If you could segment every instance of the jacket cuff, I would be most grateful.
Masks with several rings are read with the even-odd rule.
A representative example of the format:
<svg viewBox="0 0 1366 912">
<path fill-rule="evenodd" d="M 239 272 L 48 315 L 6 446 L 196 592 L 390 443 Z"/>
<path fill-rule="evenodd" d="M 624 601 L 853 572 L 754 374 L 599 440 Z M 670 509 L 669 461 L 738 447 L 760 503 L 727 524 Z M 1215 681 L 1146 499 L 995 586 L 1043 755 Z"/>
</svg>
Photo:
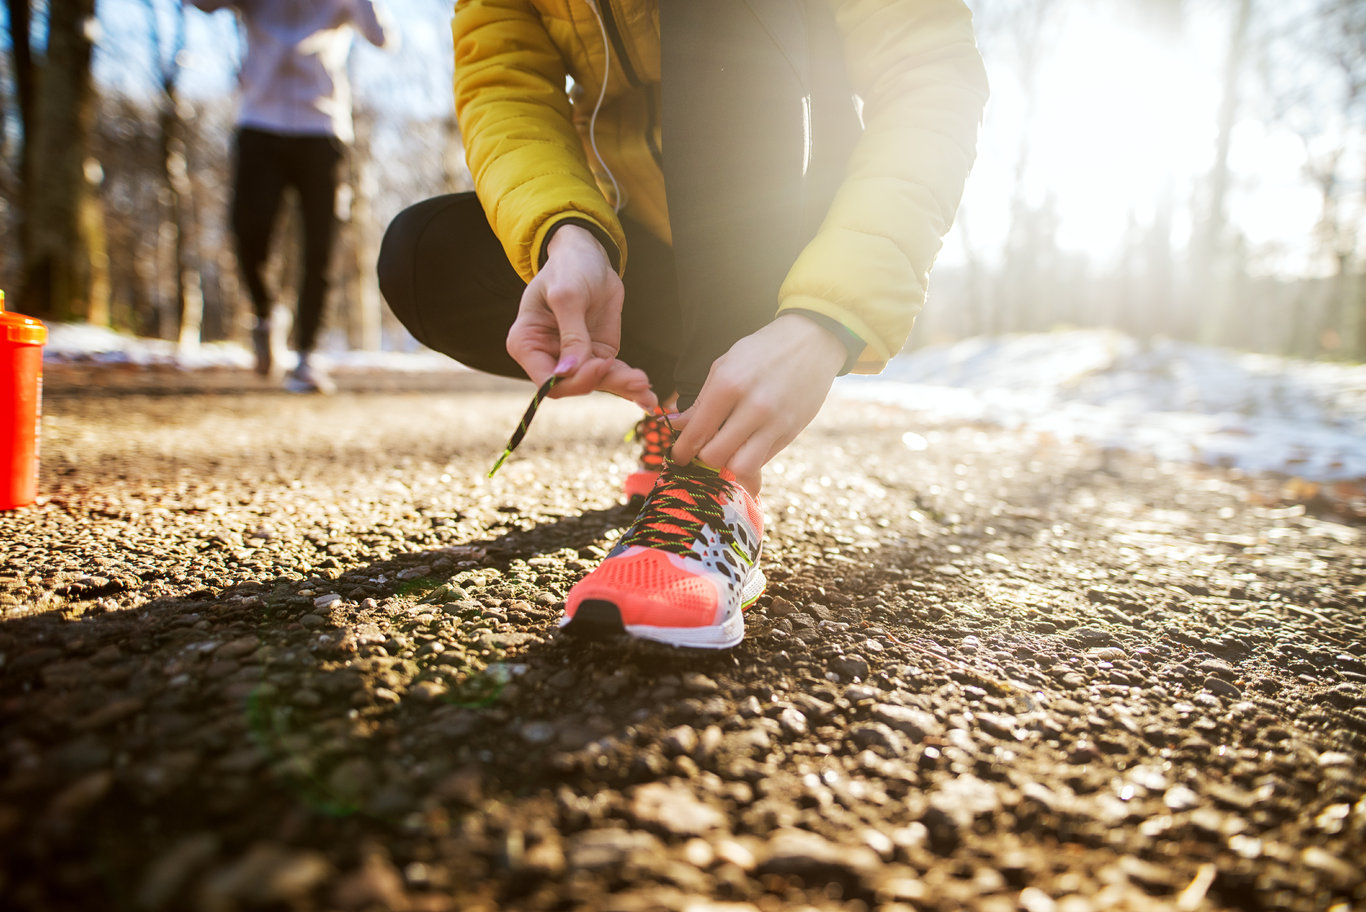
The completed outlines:
<svg viewBox="0 0 1366 912">
<path fill-rule="evenodd" d="M 602 227 L 590 220 L 579 217 L 571 216 L 555 220 L 545 232 L 537 257 L 536 268 L 538 273 L 548 260 L 550 242 L 556 231 L 567 225 L 574 225 L 589 231 L 599 242 L 608 256 L 614 271 L 621 275 L 621 251 L 614 239 Z"/>
<path fill-rule="evenodd" d="M 798 314 L 810 320 L 829 332 L 839 341 L 846 351 L 846 358 L 838 376 L 844 376 L 852 370 L 867 345 L 864 340 L 839 321 L 825 314 L 802 308 L 784 308 L 783 314 Z"/>
</svg>

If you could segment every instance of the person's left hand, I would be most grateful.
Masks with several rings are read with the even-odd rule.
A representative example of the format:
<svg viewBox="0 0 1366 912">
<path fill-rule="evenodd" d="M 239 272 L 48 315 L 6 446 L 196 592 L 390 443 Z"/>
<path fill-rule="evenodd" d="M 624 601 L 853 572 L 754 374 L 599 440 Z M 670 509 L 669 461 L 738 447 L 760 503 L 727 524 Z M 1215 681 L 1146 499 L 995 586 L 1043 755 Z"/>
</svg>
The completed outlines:
<svg viewBox="0 0 1366 912">
<path fill-rule="evenodd" d="M 672 422 L 680 432 L 672 448 L 672 460 L 683 465 L 696 458 L 710 466 L 728 468 L 753 495 L 760 491 L 762 467 L 795 438 L 818 413 L 846 357 L 845 349 L 831 333 L 801 315 L 785 314 L 738 342 L 714 362 L 695 404 Z"/>
</svg>

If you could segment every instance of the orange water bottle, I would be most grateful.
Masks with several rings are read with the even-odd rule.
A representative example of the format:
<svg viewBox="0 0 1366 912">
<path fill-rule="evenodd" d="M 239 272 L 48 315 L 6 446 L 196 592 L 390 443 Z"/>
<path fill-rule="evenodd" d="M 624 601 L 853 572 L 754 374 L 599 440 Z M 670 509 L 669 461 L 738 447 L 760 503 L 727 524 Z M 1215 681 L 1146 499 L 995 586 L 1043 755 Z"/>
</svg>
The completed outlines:
<svg viewBox="0 0 1366 912">
<path fill-rule="evenodd" d="M 47 339 L 47 329 L 39 320 L 4 311 L 4 293 L 0 290 L 0 511 L 31 504 L 36 499 L 41 407 L 42 367 L 42 348 Z"/>
</svg>

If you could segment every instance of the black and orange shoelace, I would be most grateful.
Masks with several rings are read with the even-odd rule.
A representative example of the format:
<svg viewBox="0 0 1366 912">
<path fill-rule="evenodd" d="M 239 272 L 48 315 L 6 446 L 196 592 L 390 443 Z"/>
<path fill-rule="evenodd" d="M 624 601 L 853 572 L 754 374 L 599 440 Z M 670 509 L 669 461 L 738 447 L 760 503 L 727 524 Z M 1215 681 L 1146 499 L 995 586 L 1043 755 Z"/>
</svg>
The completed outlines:
<svg viewBox="0 0 1366 912">
<path fill-rule="evenodd" d="M 639 439 L 643 441 L 643 450 L 639 463 L 646 469 L 653 471 L 661 471 L 665 468 L 670 448 L 676 435 L 672 425 L 662 413 L 646 415 L 638 422 L 627 436 L 627 440 Z"/>
<path fill-rule="evenodd" d="M 708 467 L 691 464 L 685 466 L 671 465 L 649 494 L 635 521 L 621 538 L 621 545 L 639 545 L 684 555 L 690 554 L 693 542 L 706 540 L 705 528 L 726 536 L 730 533 L 724 518 L 724 505 L 733 484 Z"/>
</svg>

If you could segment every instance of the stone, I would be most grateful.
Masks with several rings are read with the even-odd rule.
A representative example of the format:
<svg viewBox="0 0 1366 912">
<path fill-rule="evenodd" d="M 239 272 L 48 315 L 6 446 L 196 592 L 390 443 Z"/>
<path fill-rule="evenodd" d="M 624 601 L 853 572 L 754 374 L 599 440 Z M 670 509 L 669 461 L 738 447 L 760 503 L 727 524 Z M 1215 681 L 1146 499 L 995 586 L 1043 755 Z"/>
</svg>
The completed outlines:
<svg viewBox="0 0 1366 912">
<path fill-rule="evenodd" d="M 565 855 L 568 867 L 580 871 L 599 871 L 619 866 L 635 856 L 661 853 L 662 846 L 657 838 L 646 832 L 632 831 L 616 828 L 604 828 L 581 832 L 570 838 Z"/>
<path fill-rule="evenodd" d="M 836 844 L 815 833 L 795 828 L 784 828 L 776 831 L 768 839 L 761 852 L 762 858 L 758 866 L 759 872 L 801 876 L 811 882 L 822 875 L 861 880 L 878 870 L 881 860 L 875 852 L 864 846 L 853 846 Z"/>
<path fill-rule="evenodd" d="M 1221 677 L 1211 676 L 1206 678 L 1203 685 L 1204 689 L 1210 692 L 1235 699 L 1241 699 L 1242 691 L 1237 686 Z"/>
<path fill-rule="evenodd" d="M 726 827 L 726 816 L 720 810 L 701 800 L 686 785 L 657 782 L 643 785 L 635 789 L 631 802 L 631 814 L 637 825 L 662 831 L 673 836 L 699 836 Z"/>
<path fill-rule="evenodd" d="M 309 892 L 331 875 L 331 867 L 321 853 L 309 850 L 297 850 L 272 842 L 259 842 L 253 845 L 234 862 L 214 872 L 203 883 L 200 890 L 199 907 L 209 909 L 231 909 L 246 906 L 285 905 Z"/>
<path fill-rule="evenodd" d="M 849 654 L 837 657 L 831 664 L 831 668 L 843 680 L 858 682 L 867 678 L 870 670 L 867 660 L 858 654 Z"/>
<path fill-rule="evenodd" d="M 942 735 L 944 727 L 933 714 L 923 710 L 891 704 L 876 704 L 872 708 L 871 714 L 874 719 L 906 735 L 916 742 L 922 741 L 930 735 Z"/>
<path fill-rule="evenodd" d="M 803 713 L 794 707 L 786 707 L 778 714 L 778 721 L 786 735 L 796 738 L 805 734 L 809 728 L 806 717 Z"/>
<path fill-rule="evenodd" d="M 332 893 L 333 901 L 337 907 L 343 910 L 360 910 L 380 907 L 390 912 L 404 912 L 412 907 L 406 891 L 402 875 L 388 858 L 378 853 L 371 853 L 364 858 L 358 868 L 343 876 L 338 882 Z"/>
<path fill-rule="evenodd" d="M 168 851 L 154 859 L 143 876 L 136 895 L 137 905 L 145 909 L 158 910 L 165 908 L 188 884 L 191 878 L 209 862 L 218 851 L 219 840 L 216 835 L 209 833 L 200 833 L 181 839 Z"/>
<path fill-rule="evenodd" d="M 261 644 L 260 638 L 253 635 L 248 635 L 231 640 L 223 644 L 215 650 L 214 655 L 217 658 L 233 660 L 240 660 L 255 653 Z"/>
</svg>

